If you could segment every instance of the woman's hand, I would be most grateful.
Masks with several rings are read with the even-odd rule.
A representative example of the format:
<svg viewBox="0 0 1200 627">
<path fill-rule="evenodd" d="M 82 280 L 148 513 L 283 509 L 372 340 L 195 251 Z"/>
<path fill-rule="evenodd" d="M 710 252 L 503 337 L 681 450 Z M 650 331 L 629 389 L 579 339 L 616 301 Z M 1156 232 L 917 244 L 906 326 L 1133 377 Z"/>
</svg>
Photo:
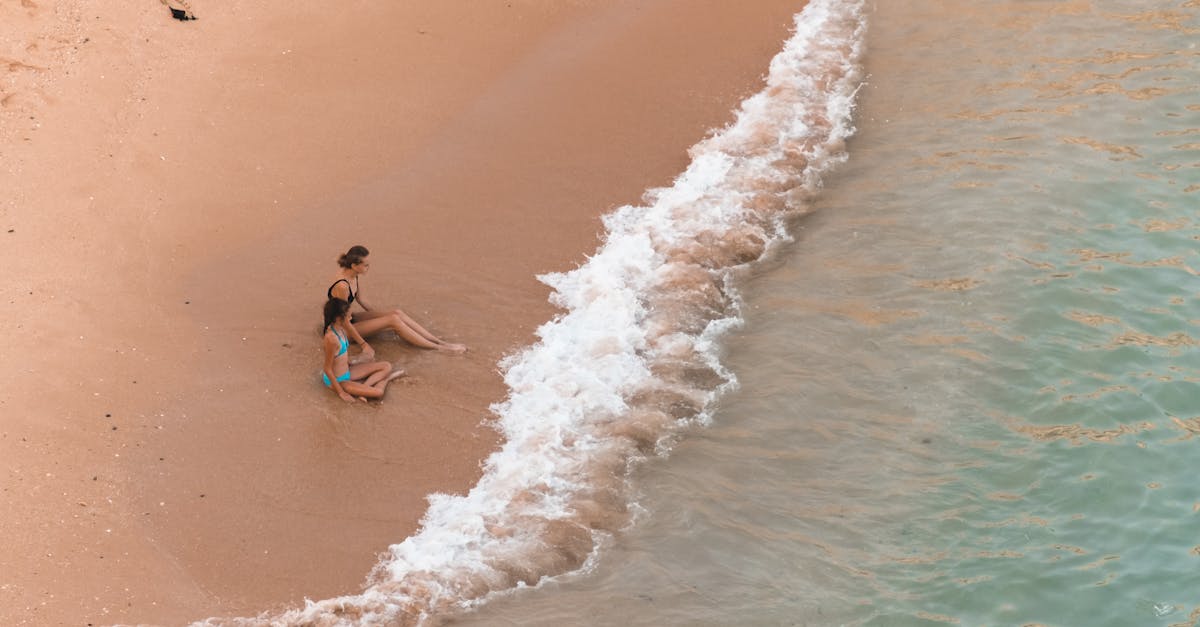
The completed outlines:
<svg viewBox="0 0 1200 627">
<path fill-rule="evenodd" d="M 343 390 L 344 391 L 339 391 L 339 397 L 343 400 L 347 402 L 353 403 L 356 399 L 351 395 Z"/>
<path fill-rule="evenodd" d="M 363 342 L 361 345 L 361 351 L 350 359 L 351 364 L 369 363 L 374 361 L 375 353 L 374 349 L 367 343 Z"/>
</svg>

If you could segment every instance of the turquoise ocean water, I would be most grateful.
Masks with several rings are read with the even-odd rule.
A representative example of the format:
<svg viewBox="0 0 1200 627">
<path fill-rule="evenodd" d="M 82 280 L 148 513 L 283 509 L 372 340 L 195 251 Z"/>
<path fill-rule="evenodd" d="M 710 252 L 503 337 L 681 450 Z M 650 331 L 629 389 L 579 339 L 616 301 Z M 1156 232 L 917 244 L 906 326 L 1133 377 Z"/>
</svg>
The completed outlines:
<svg viewBox="0 0 1200 627">
<path fill-rule="evenodd" d="M 434 495 L 419 532 L 387 548 L 361 592 L 254 618 L 206 620 L 207 625 L 867 625 L 1200 626 L 1199 346 L 1200 194 L 1200 3 L 1195 0 L 810 0 L 766 73 L 765 88 L 739 106 L 734 123 L 691 147 L 691 162 L 672 184 L 605 216 L 605 243 L 576 270 L 543 277 L 563 313 L 538 329 L 538 341 L 501 363 L 510 395 L 492 408 L 504 443 L 484 464 L 482 479 L 465 495 Z"/>
<path fill-rule="evenodd" d="M 668 454 L 637 463 L 630 476 L 638 516 L 599 549 L 585 570 L 505 593 L 451 622 L 470 625 L 920 625 L 1191 626 L 1200 624 L 1200 258 L 1200 71 L 1200 3 L 1193 1 L 888 0 L 870 6 L 865 70 L 846 162 L 827 178 L 809 213 L 789 220 L 790 241 L 735 275 L 744 325 L 723 338 L 723 360 L 739 384 L 717 400 L 710 424 L 684 428 Z"/>
</svg>

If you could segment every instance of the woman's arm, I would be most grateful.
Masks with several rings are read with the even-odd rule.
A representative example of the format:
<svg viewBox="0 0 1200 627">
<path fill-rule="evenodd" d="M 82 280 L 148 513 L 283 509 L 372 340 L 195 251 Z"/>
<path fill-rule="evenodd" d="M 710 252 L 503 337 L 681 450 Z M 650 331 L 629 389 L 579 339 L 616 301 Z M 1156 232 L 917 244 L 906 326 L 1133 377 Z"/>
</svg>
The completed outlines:
<svg viewBox="0 0 1200 627">
<path fill-rule="evenodd" d="M 343 324 L 348 337 L 361 347 L 361 351 L 360 355 L 366 357 L 366 359 L 373 359 L 375 353 L 373 349 L 354 327 L 354 324 Z"/>
<path fill-rule="evenodd" d="M 337 393 L 339 397 L 346 401 L 354 402 L 354 397 L 347 393 L 341 386 L 334 373 L 333 366 L 340 344 L 337 339 L 327 332 L 323 337 L 324 359 L 323 370 L 325 375 L 331 383 L 330 387 Z"/>
<path fill-rule="evenodd" d="M 348 324 L 346 329 L 348 337 L 361 347 L 362 353 L 368 359 L 373 359 L 375 353 L 373 349 L 352 325 Z M 349 296 L 349 286 L 348 282 L 339 281 L 334 284 L 331 290 L 332 295 L 343 300 L 348 300 Z M 356 301 L 360 300 L 356 295 Z"/>
<path fill-rule="evenodd" d="M 361 286 L 359 290 L 355 296 L 355 302 L 359 304 L 363 309 L 365 311 L 372 311 L 373 307 L 370 306 L 367 301 L 363 300 L 362 295 Z"/>
</svg>

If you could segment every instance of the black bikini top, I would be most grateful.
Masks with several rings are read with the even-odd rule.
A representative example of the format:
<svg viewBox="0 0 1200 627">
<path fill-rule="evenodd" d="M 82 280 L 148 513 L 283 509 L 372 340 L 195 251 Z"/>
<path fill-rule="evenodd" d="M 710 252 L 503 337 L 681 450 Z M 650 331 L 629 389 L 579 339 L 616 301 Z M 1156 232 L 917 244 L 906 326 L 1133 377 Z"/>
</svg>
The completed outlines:
<svg viewBox="0 0 1200 627">
<path fill-rule="evenodd" d="M 348 280 L 343 278 L 336 281 L 327 289 L 327 298 L 334 298 L 332 291 L 333 287 L 339 283 L 344 282 L 347 284 L 347 288 L 349 292 L 349 297 L 346 301 L 350 304 L 354 303 L 355 297 L 354 289 L 353 291 Z M 356 284 L 357 282 L 357 276 L 356 278 Z"/>
</svg>

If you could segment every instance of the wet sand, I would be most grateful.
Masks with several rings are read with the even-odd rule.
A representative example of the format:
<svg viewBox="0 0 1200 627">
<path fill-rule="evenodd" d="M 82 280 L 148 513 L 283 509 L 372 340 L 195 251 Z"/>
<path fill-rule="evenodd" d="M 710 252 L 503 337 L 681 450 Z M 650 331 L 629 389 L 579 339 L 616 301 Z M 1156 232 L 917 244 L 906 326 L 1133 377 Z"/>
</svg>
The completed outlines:
<svg viewBox="0 0 1200 627">
<path fill-rule="evenodd" d="M 478 479 L 480 461 L 497 445 L 487 407 L 505 395 L 498 359 L 535 340 L 534 329 L 556 314 L 536 274 L 573 268 L 598 244 L 599 216 L 682 172 L 690 145 L 730 120 L 735 104 L 758 88 L 802 1 L 763 0 L 748 8 L 716 0 L 533 1 L 327 4 L 265 0 L 226 6 L 193 1 L 197 22 L 177 22 L 162 4 L 25 0 L 0 6 L 0 218 L 3 324 L 0 351 L 9 374 L 0 394 L 0 535 L 0 622 L 7 624 L 179 624 L 209 616 L 247 615 L 359 590 L 378 553 L 416 529 L 430 492 L 464 493 Z M 371 341 L 380 356 L 409 370 L 381 404 L 348 406 L 318 383 L 320 306 L 338 254 L 355 243 L 370 247 L 372 267 L 361 286 L 373 304 L 401 307 L 440 336 L 472 347 L 462 357 L 421 351 L 385 335 Z"/>
</svg>

